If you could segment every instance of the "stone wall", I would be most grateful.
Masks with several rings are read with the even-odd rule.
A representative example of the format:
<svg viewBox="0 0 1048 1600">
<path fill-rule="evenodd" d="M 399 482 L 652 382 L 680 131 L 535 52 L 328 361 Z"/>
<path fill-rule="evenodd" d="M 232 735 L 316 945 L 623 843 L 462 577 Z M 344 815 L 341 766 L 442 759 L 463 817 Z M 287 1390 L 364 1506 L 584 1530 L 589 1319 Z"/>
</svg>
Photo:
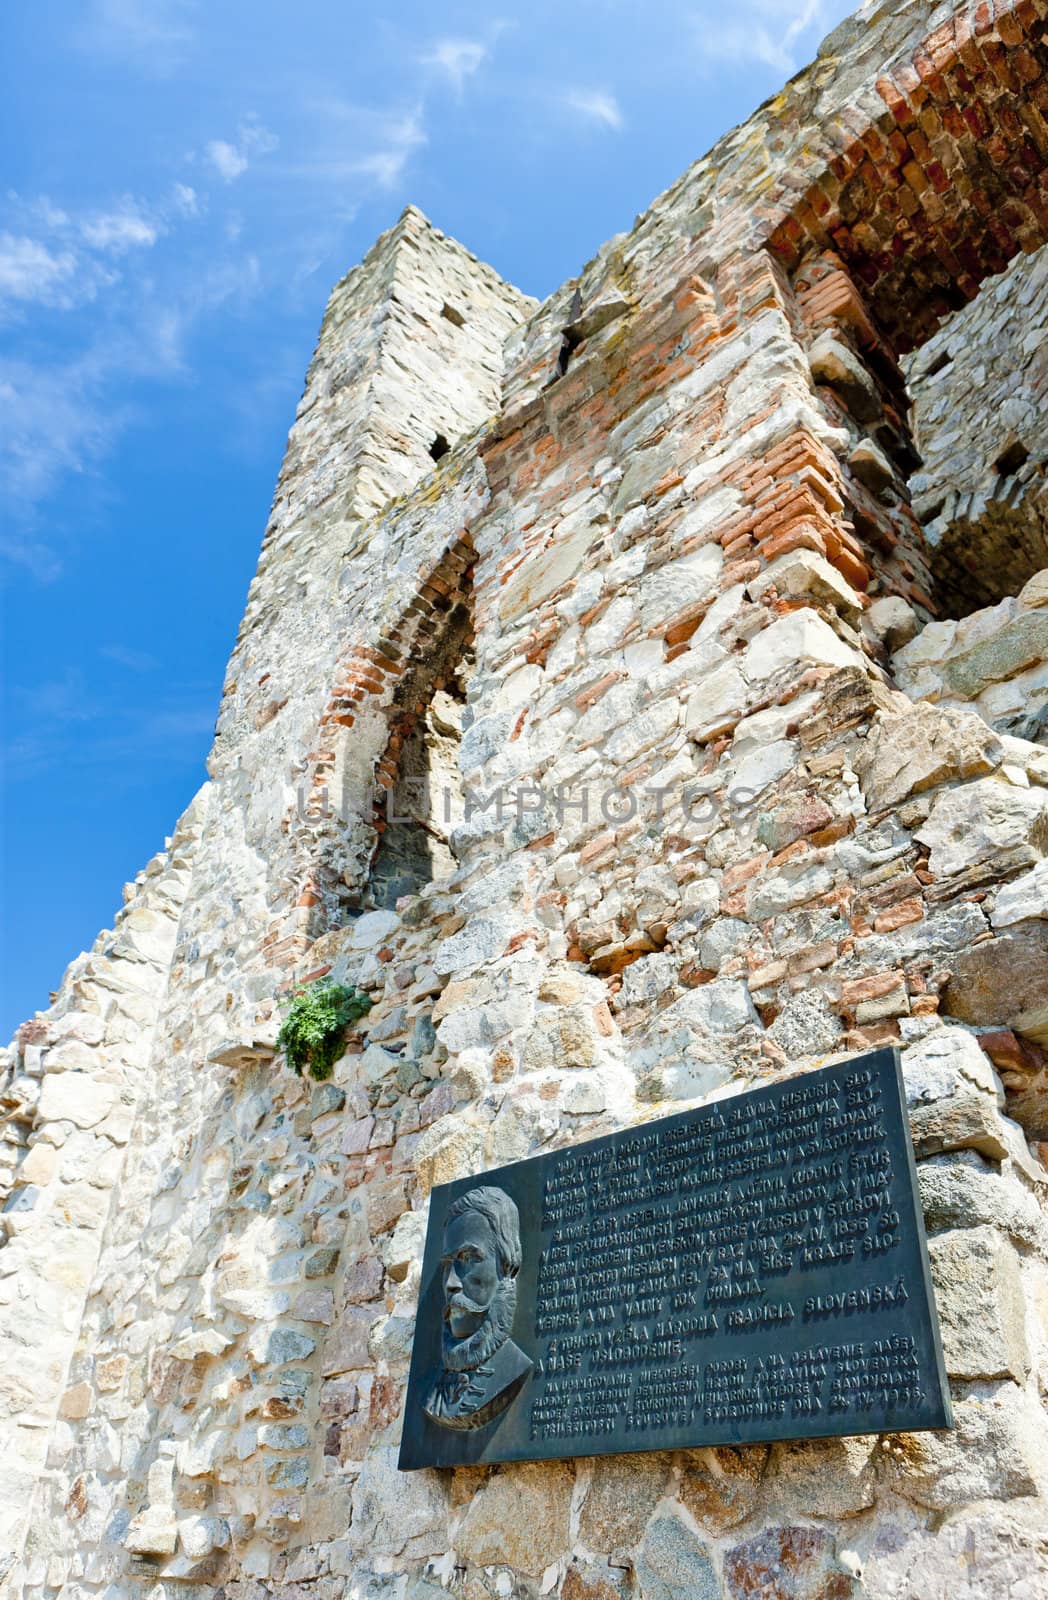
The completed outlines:
<svg viewBox="0 0 1048 1600">
<path fill-rule="evenodd" d="M 976 611 L 959 621 L 946 620 L 928 624 L 892 656 L 892 672 L 900 688 L 913 698 L 959 708 L 974 708 L 996 731 L 1044 743 L 1048 740 L 1048 591 L 1048 571 L 1037 572 L 1021 590 L 992 607 Z"/>
<path fill-rule="evenodd" d="M 1048 400 L 1048 359 L 1043 332 L 1048 304 L 1048 251 L 1042 249 L 1030 258 L 1020 257 L 1005 273 L 988 284 L 971 306 L 948 321 L 907 365 L 914 398 L 914 436 L 924 463 L 909 485 L 931 549 L 939 596 L 949 615 L 957 616 L 1016 593 L 1033 574 L 1048 565 L 1048 464 L 1045 447 Z"/>
<path fill-rule="evenodd" d="M 56 1419 L 81 1417 L 89 1391 L 69 1390 L 67 1374 L 139 1101 L 148 1083 L 159 1008 L 167 983 L 182 903 L 207 810 L 206 788 L 183 816 L 167 846 L 125 890 L 124 905 L 113 926 L 68 968 L 50 1009 L 21 1028 L 0 1067 L 0 1309 L 0 1573 L 11 1566 Z"/>
<path fill-rule="evenodd" d="M 907 482 L 915 467 L 900 353 L 1038 236 L 1033 159 L 1048 160 L 1035 103 L 1044 74 L 1040 7 L 868 7 L 824 44 L 814 65 L 657 200 L 632 231 L 537 309 L 411 211 L 335 292 L 293 432 L 242 633 L 225 686 L 209 801 L 120 1178 L 22 1550 L 14 1548 L 8 1587 L 31 1600 L 178 1592 L 189 1582 L 215 1597 L 952 1599 L 960 1574 L 989 1596 L 1047 1587 L 1044 860 L 1048 852 L 1044 746 L 991 726 L 965 687 L 914 705 L 898 649 L 938 609 L 929 553 Z M 958 1428 L 953 1432 L 400 1475 L 395 1464 L 431 1185 L 817 1065 L 863 1048 L 897 1042 L 902 1053 Z M 453 744 L 459 810 L 430 880 L 389 904 L 388 800 L 435 731 Z M 280 996 L 296 983 L 331 975 L 371 994 L 329 1084 L 298 1080 L 275 1051 Z M 1039 613 L 1038 590 L 1008 604 L 1006 621 Z M 429 770 L 429 804 L 450 770 L 449 745 Z M 971 118 L 996 164 L 983 172 Z"/>
</svg>

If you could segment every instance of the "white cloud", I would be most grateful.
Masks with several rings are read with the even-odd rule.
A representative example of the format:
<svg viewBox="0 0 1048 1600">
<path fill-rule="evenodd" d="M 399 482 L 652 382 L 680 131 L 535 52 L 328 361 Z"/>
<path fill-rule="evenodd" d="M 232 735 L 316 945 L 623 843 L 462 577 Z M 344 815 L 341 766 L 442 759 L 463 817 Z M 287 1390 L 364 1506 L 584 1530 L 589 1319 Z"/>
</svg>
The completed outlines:
<svg viewBox="0 0 1048 1600">
<path fill-rule="evenodd" d="M 86 21 L 79 33 L 79 42 L 91 52 L 131 59 L 155 76 L 168 76 L 183 62 L 194 40 L 194 31 L 191 20 L 196 8 L 195 0 L 92 0 Z"/>
<path fill-rule="evenodd" d="M 382 144 L 379 148 L 355 162 L 355 170 L 363 175 L 374 177 L 382 187 L 392 188 L 400 178 L 412 152 L 427 142 L 420 109 L 389 119 L 384 127 Z"/>
<path fill-rule="evenodd" d="M 597 90 L 575 90 L 564 95 L 564 104 L 576 113 L 611 129 L 620 129 L 623 125 L 623 119 L 616 97 L 609 92 Z"/>
<path fill-rule="evenodd" d="M 98 653 L 104 658 L 135 673 L 144 673 L 154 671 L 159 665 L 158 659 L 150 653 L 118 644 L 101 646 Z"/>
<path fill-rule="evenodd" d="M 59 475 L 83 473 L 108 443 L 118 422 L 118 411 L 103 404 L 99 392 L 101 373 L 96 358 L 83 358 L 69 363 L 46 366 L 11 360 L 0 361 L 0 484 L 22 509 L 50 491 Z"/>
<path fill-rule="evenodd" d="M 67 249 L 56 253 L 45 245 L 26 236 L 3 233 L 0 237 L 0 305 L 4 300 L 52 305 L 72 303 L 71 283 L 76 271 L 76 256 Z"/>
<path fill-rule="evenodd" d="M 107 253 L 122 254 L 131 249 L 153 247 L 161 231 L 157 225 L 147 219 L 128 202 L 120 210 L 98 214 L 81 222 L 80 231 L 85 241 L 94 248 Z"/>
<path fill-rule="evenodd" d="M 290 163 L 279 170 L 282 177 L 324 184 L 342 190 L 340 204 L 352 206 L 352 197 L 344 192 L 354 179 L 365 178 L 383 188 L 393 188 L 399 180 L 412 153 L 427 142 L 421 106 L 405 112 L 379 112 L 337 100 L 329 100 L 313 107 L 323 118 L 315 143 L 322 154 L 311 160 Z"/>
<path fill-rule="evenodd" d="M 466 79 L 477 71 L 488 54 L 487 46 L 477 40 L 446 38 L 439 40 L 430 53 L 421 58 L 423 64 L 438 68 L 448 77 L 456 92 L 461 93 Z"/>
<path fill-rule="evenodd" d="M 198 215 L 200 211 L 200 205 L 196 191 L 193 187 L 176 181 L 173 188 L 173 196 L 174 204 L 179 213 L 186 217 L 193 217 Z"/>
<path fill-rule="evenodd" d="M 248 169 L 249 162 L 248 157 L 237 147 L 224 140 L 211 140 L 206 147 L 206 155 L 220 176 L 227 182 L 231 182 Z"/>
<path fill-rule="evenodd" d="M 276 136 L 262 126 L 254 119 L 249 119 L 239 127 L 236 143 L 221 139 L 210 140 L 205 149 L 206 158 L 225 182 L 231 183 L 246 171 L 254 157 L 272 152 L 277 148 L 279 141 Z"/>
<path fill-rule="evenodd" d="M 740 67 L 757 62 L 782 75 L 792 74 L 799 64 L 795 47 L 802 35 L 814 27 L 822 31 L 822 0 L 749 0 L 731 21 L 696 20 L 695 31 L 700 55 L 706 64 L 723 63 Z"/>
</svg>

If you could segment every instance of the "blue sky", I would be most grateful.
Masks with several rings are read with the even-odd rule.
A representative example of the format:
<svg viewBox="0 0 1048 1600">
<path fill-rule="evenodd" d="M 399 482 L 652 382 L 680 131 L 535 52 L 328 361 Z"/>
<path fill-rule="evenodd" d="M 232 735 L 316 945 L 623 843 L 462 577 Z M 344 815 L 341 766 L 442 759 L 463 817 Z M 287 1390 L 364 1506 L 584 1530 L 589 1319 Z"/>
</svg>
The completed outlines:
<svg viewBox="0 0 1048 1600">
<path fill-rule="evenodd" d="M 202 780 L 225 664 L 234 640 L 291 418 L 330 287 L 410 201 L 525 291 L 545 297 L 685 168 L 813 55 L 820 38 L 853 7 L 838 0 L 585 0 L 497 5 L 265 0 L 38 0 L 3 7 L 0 38 L 7 80 L 0 121 L 7 168 L 0 180 L 0 576 L 4 617 L 3 835 L 4 979 L 0 1039 L 47 1000 L 68 962 L 113 919 L 122 887 L 158 848 Z"/>
</svg>

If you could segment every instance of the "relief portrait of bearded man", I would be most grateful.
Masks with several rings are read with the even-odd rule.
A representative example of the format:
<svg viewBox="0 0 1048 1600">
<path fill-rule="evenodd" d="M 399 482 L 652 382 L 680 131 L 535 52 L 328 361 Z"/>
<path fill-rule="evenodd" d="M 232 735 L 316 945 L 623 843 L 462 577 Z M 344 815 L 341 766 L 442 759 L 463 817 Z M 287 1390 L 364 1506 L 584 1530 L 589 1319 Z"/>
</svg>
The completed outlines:
<svg viewBox="0 0 1048 1600">
<path fill-rule="evenodd" d="M 519 1215 L 515 1202 L 501 1189 L 481 1185 L 451 1203 L 445 1221 L 440 1262 L 444 1305 L 442 1317 L 442 1365 L 428 1376 L 422 1408 L 433 1422 L 443 1427 L 463 1430 L 483 1427 L 501 1414 L 518 1394 L 534 1365 L 510 1337 L 516 1308 L 517 1277 L 522 1257 Z"/>
</svg>

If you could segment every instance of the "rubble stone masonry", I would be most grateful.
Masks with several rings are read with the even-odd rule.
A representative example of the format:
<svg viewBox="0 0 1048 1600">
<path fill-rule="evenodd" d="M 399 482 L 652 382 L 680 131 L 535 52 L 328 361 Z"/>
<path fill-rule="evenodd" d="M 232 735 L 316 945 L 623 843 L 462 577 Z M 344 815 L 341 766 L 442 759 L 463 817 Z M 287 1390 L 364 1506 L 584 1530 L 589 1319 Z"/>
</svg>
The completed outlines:
<svg viewBox="0 0 1048 1600">
<path fill-rule="evenodd" d="M 717 146 L 547 302 L 536 306 L 410 209 L 333 293 L 299 407 L 223 697 L 208 783 L 94 949 L 71 966 L 51 1008 L 20 1029 L 0 1076 L 0 1589 L 31 1600 L 200 1595 L 207 1600 L 685 1600 L 953 1600 L 959 1590 L 1015 1600 L 1048 1596 L 1048 1076 L 1047 577 L 1037 483 L 1045 459 L 1042 253 L 1048 234 L 1045 1 L 915 4 L 864 8 L 826 40 L 815 63 Z M 402 1474 L 395 1467 L 430 1188 L 435 1184 L 885 1044 L 900 1045 L 957 1427 L 955 1431 Z M 275 1049 L 281 999 L 295 982 L 324 975 L 365 988 L 373 1002 L 326 1084 L 295 1078 Z"/>
</svg>

